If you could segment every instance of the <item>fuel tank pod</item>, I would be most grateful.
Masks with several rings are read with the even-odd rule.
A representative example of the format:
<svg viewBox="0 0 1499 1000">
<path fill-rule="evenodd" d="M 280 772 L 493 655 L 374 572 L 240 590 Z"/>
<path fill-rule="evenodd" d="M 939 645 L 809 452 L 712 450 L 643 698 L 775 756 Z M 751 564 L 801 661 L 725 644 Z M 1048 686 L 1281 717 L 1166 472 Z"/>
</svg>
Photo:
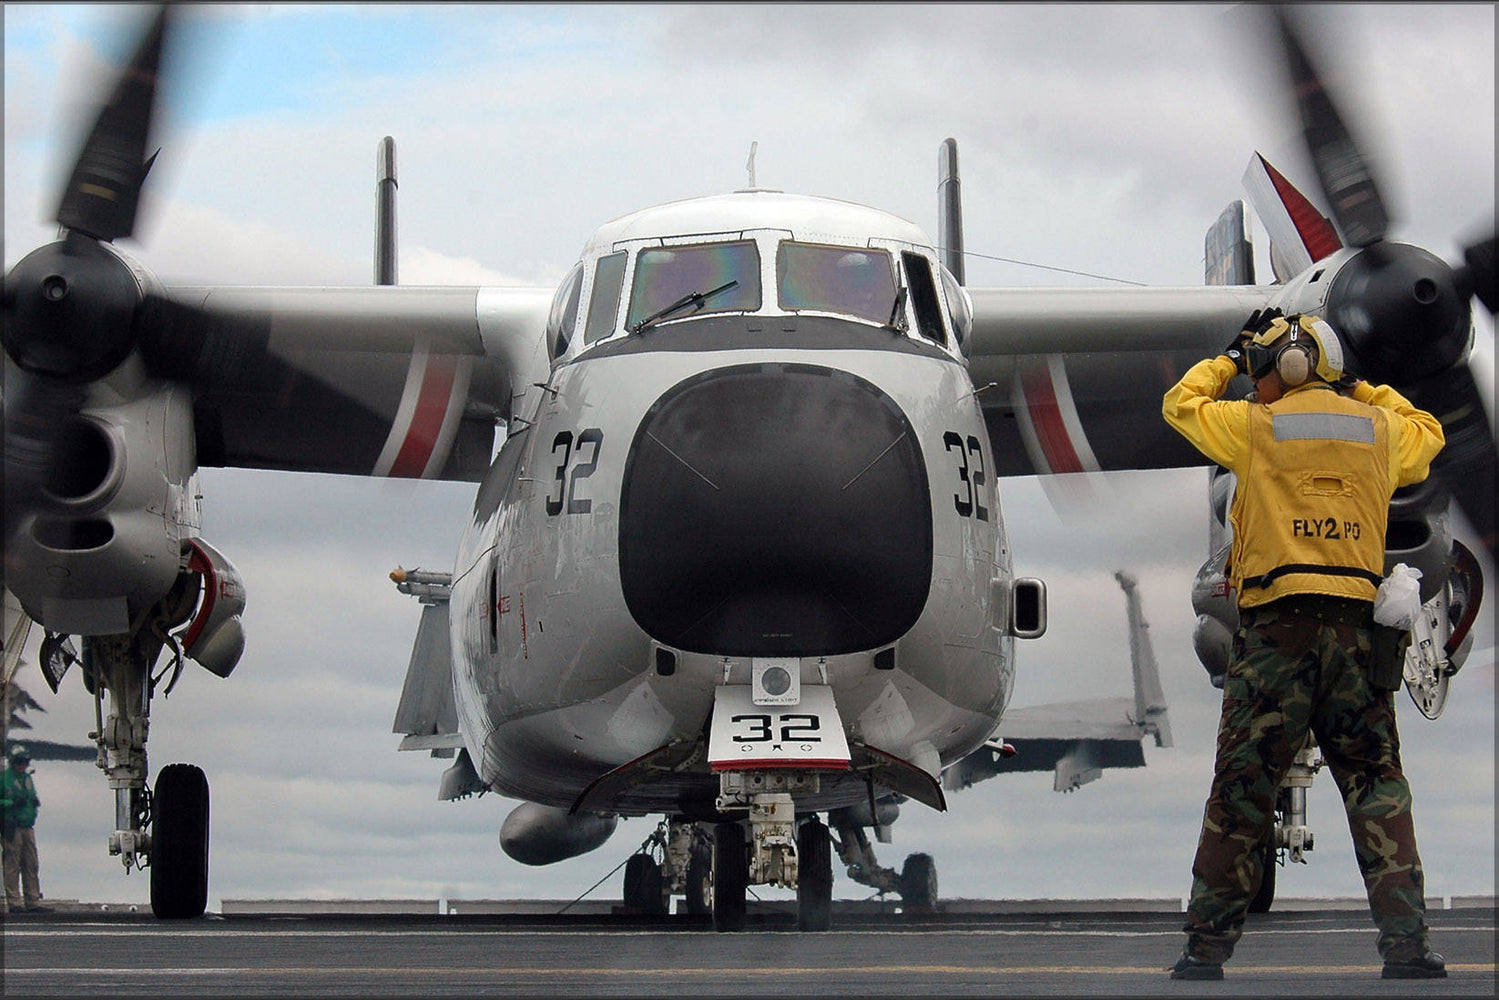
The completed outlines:
<svg viewBox="0 0 1499 1000">
<path fill-rule="evenodd" d="M 508 815 L 500 830 L 501 847 L 509 857 L 521 863 L 534 866 L 548 865 L 587 853 L 600 847 L 616 829 L 617 816 L 588 812 L 571 813 L 563 808 L 523 802 Z"/>
</svg>

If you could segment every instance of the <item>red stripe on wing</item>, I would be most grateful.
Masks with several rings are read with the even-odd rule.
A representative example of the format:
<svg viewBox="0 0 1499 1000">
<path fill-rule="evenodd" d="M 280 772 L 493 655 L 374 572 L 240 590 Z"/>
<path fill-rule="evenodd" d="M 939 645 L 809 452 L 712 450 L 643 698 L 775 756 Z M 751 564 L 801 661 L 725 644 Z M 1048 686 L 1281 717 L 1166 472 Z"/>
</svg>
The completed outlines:
<svg viewBox="0 0 1499 1000">
<path fill-rule="evenodd" d="M 418 399 L 404 440 L 389 473 L 392 478 L 419 478 L 423 475 L 436 447 L 454 390 L 459 358 L 434 354 L 428 358 Z"/>
<path fill-rule="evenodd" d="M 1049 368 L 1042 366 L 1031 369 L 1025 374 L 1023 383 L 1025 396 L 1035 434 L 1052 473 L 1069 473 L 1085 471 L 1064 423 Z"/>
</svg>

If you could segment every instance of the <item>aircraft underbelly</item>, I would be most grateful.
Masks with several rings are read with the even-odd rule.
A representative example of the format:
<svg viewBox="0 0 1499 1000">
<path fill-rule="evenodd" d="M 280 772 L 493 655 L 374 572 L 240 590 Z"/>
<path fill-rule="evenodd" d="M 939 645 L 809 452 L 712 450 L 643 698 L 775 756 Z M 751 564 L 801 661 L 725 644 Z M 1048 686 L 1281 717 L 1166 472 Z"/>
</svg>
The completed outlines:
<svg viewBox="0 0 1499 1000">
<path fill-rule="evenodd" d="M 556 371 L 536 410 L 495 462 L 509 486 L 485 483 L 455 569 L 452 604 L 456 700 L 461 728 L 483 778 L 501 794 L 568 807 L 599 777 L 667 744 L 700 741 L 719 684 L 748 684 L 754 656 L 797 657 L 804 683 L 830 685 L 848 736 L 934 773 L 987 738 L 1009 694 L 1013 646 L 1000 635 L 994 580 L 1008 578 L 1009 563 L 982 419 L 963 369 L 950 361 L 879 351 L 641 353 L 576 363 Z M 679 808 L 684 799 L 712 798 L 718 781 L 699 757 L 620 793 L 611 807 L 624 812 Z M 822 808 L 868 795 L 863 781 L 827 775 Z M 798 517 L 813 524 L 786 543 L 788 521 Z M 791 372 L 795 393 L 767 394 Z M 755 379 L 769 365 L 777 380 Z"/>
</svg>

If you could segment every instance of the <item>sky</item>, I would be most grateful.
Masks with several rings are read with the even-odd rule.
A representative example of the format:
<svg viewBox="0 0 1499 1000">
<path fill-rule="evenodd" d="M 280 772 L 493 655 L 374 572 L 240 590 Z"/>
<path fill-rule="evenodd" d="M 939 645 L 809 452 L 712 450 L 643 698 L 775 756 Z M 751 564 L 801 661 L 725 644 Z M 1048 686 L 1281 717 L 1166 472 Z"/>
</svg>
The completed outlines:
<svg viewBox="0 0 1499 1000">
<path fill-rule="evenodd" d="M 363 285 L 372 281 L 375 147 L 385 134 L 398 141 L 400 276 L 403 283 L 555 286 L 598 224 L 649 204 L 745 188 L 752 142 L 759 185 L 871 204 L 936 231 L 937 149 L 948 135 L 959 140 L 970 285 L 1201 284 L 1203 233 L 1232 199 L 1255 149 L 1311 192 L 1294 125 L 1273 90 L 1274 56 L 1240 11 L 1227 6 L 1035 5 L 295 6 L 213 5 L 195 19 L 174 73 L 141 227 L 123 246 L 169 283 Z M 500 852 L 497 829 L 514 803 L 498 796 L 436 802 L 441 761 L 397 750 L 391 727 L 420 608 L 386 579 L 396 565 L 449 570 L 473 486 L 203 469 L 203 535 L 237 565 L 248 588 L 247 653 L 228 680 L 190 666 L 172 695 L 154 704 L 149 752 L 155 769 L 177 760 L 204 766 L 213 790 L 210 910 L 227 898 L 572 898 L 588 892 L 653 832 L 655 819 L 626 820 L 603 849 L 552 867 L 526 868 Z M 879 859 L 892 868 L 918 850 L 935 856 L 943 895 L 992 898 L 1183 897 L 1210 775 L 1219 695 L 1192 653 L 1190 583 L 1207 553 L 1206 469 L 1103 476 L 1108 502 L 1082 518 L 1057 516 L 1034 477 L 1000 482 L 1018 572 L 1047 581 L 1050 625 L 1045 638 L 1021 644 L 1014 706 L 1130 691 L 1124 602 L 1112 572 L 1136 575 L 1170 707 L 1175 747 L 1145 746 L 1146 768 L 1116 771 L 1070 795 L 1053 793 L 1050 773 L 1004 776 L 950 796 L 946 815 L 908 803 Z M 1494 224 L 1494 7 L 1349 5 L 1318 11 L 1398 219 L 1394 235 L 1450 260 Z M 54 235 L 49 219 L 87 101 L 134 10 L 86 5 L 4 6 L 4 266 Z M 1442 718 L 1431 722 L 1396 695 L 1429 898 L 1494 894 L 1494 623 L 1491 604 Z M 145 904 L 149 880 L 107 856 L 114 798 L 91 764 L 36 763 L 43 892 L 52 897 Z M 1311 864 L 1280 873 L 1281 896 L 1361 896 L 1341 803 L 1325 770 L 1311 792 Z M 32 665 L 20 677 L 47 711 L 32 714 L 36 738 L 84 742 L 94 705 L 72 675 L 54 697 Z M 1492 386 L 1492 323 L 1479 317 L 1480 382 Z M 618 871 L 588 896 L 619 898 Z M 869 894 L 839 874 L 839 899 Z"/>
</svg>

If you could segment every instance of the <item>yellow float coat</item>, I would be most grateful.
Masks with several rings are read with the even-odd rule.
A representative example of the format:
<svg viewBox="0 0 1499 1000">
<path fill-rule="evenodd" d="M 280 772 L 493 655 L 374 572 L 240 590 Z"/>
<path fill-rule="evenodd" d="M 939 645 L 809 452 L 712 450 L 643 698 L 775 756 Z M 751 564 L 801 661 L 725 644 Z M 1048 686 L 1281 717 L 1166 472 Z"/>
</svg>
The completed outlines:
<svg viewBox="0 0 1499 1000">
<path fill-rule="evenodd" d="M 1229 515 L 1234 537 L 1227 571 L 1240 607 L 1255 606 L 1297 593 L 1323 594 L 1372 601 L 1383 570 L 1389 499 L 1396 488 L 1424 480 L 1445 439 L 1439 422 L 1389 387 L 1360 383 L 1345 397 L 1319 381 L 1289 391 L 1272 404 L 1219 400 L 1236 370 L 1231 359 L 1220 357 L 1198 362 L 1163 398 L 1163 417 L 1208 458 L 1236 473 L 1237 483 Z"/>
</svg>

